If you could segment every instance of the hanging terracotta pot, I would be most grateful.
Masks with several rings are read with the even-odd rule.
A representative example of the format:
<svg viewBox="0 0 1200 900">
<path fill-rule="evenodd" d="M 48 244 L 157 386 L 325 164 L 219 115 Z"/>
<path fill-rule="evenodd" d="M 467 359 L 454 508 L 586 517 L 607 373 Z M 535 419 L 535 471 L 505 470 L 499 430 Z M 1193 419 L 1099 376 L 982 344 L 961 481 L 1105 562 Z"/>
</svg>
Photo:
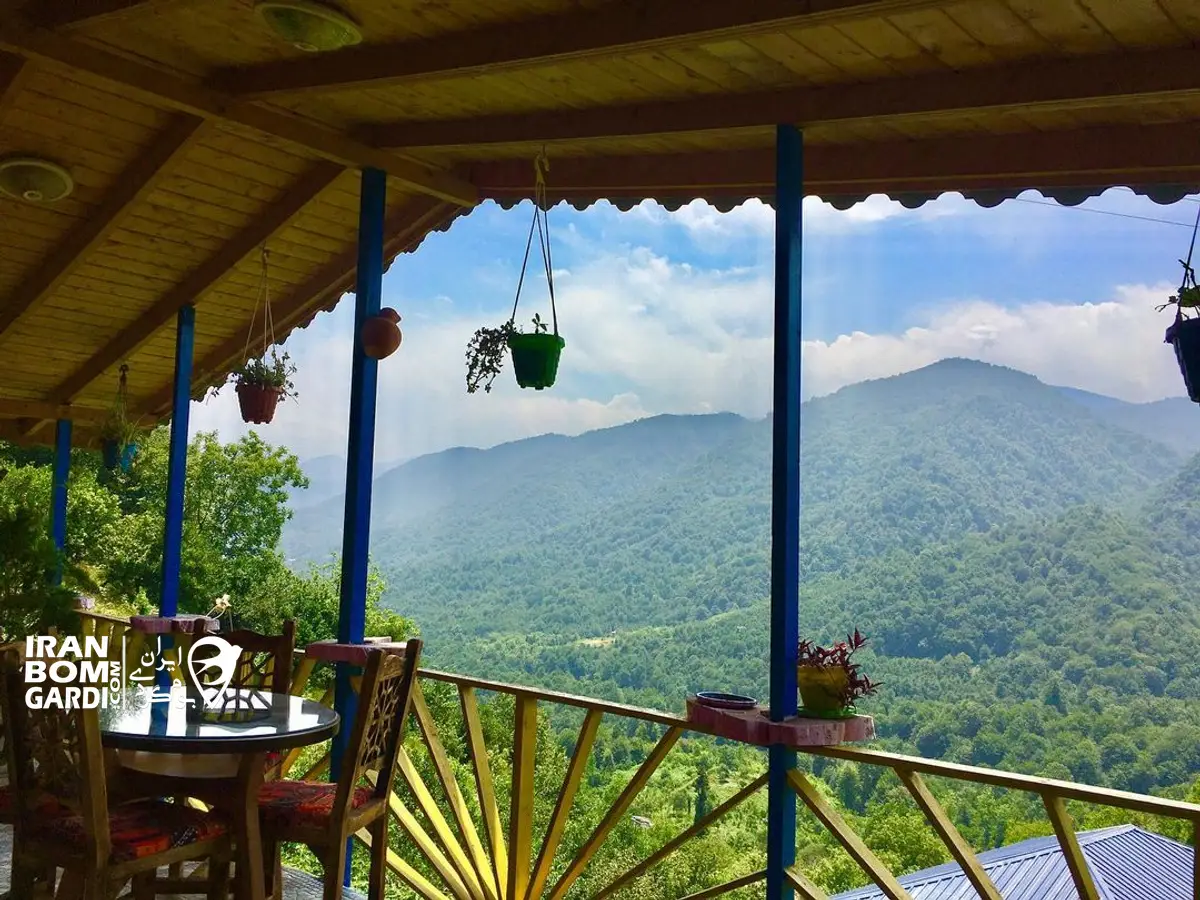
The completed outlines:
<svg viewBox="0 0 1200 900">
<path fill-rule="evenodd" d="M 378 314 L 367 319 L 362 327 L 361 340 L 363 351 L 370 358 L 380 360 L 392 355 L 399 347 L 402 341 L 402 333 L 398 325 L 401 317 L 393 308 L 383 308 Z"/>
<path fill-rule="evenodd" d="M 249 383 L 239 383 L 236 387 L 243 422 L 255 424 L 269 424 L 273 419 L 275 411 L 283 392 L 281 388 L 268 385 Z"/>
</svg>

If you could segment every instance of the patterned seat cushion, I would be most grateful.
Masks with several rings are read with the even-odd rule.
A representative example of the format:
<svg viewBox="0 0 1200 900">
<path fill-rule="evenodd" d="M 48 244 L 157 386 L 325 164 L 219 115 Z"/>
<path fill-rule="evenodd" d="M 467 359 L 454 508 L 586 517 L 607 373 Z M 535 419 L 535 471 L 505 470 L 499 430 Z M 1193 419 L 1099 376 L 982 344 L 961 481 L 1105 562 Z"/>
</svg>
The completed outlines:
<svg viewBox="0 0 1200 900">
<path fill-rule="evenodd" d="M 193 843 L 210 840 L 228 833 L 228 822 L 220 812 L 204 812 L 183 804 L 169 803 L 159 800 L 140 800 L 112 807 L 109 812 L 111 843 L 110 862 L 119 863 L 141 858 Z M 69 814 L 39 819 L 31 831 L 30 840 L 52 842 L 82 853 L 86 845 L 84 820 L 81 815 Z"/>
<path fill-rule="evenodd" d="M 266 783 L 261 786 L 258 798 L 260 814 L 264 827 L 276 830 L 285 830 L 290 827 L 301 826 L 322 826 L 327 824 L 332 812 L 338 785 L 334 783 L 280 780 Z M 372 799 L 373 791 L 370 787 L 362 786 L 355 790 L 352 800 L 353 809 L 361 808 Z"/>
</svg>

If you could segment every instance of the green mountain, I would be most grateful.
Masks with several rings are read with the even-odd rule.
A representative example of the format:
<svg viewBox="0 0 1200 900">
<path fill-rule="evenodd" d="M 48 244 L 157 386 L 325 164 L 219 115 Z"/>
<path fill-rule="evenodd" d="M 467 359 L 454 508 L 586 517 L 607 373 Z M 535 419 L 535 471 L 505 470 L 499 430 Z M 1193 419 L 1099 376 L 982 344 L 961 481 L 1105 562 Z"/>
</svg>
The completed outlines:
<svg viewBox="0 0 1200 900">
<path fill-rule="evenodd" d="M 1135 404 L 1052 387 L 1014 370 L 962 360 L 948 360 L 905 375 L 858 384 L 804 405 L 801 624 L 803 635 L 829 642 L 858 626 L 872 638 L 867 669 L 886 686 L 866 703 L 885 745 L 938 757 L 1142 790 L 1178 790 L 1200 770 L 1200 458 L 1194 457 L 1200 413 L 1187 403 Z M 549 435 L 485 450 L 456 449 L 411 461 L 377 478 L 372 553 L 389 586 L 385 601 L 420 623 L 432 665 L 650 706 L 679 709 L 687 692 L 708 688 L 766 696 L 771 421 L 719 416 L 662 416 L 573 438 Z M 284 538 L 290 556 L 321 557 L 337 545 L 340 499 L 299 511 Z M 861 805 L 870 792 L 839 786 L 842 802 Z"/>
<path fill-rule="evenodd" d="M 390 585 L 388 602 L 420 621 L 428 636 L 478 634 L 530 630 L 574 636 L 603 636 L 616 629 L 690 621 L 760 602 L 767 593 L 770 490 L 770 420 L 750 421 L 727 414 L 695 417 L 661 416 L 572 438 L 550 435 L 483 450 L 456 449 L 414 460 L 376 479 L 372 555 Z M 805 578 L 852 573 L 873 557 L 1068 509 L 1089 501 L 1120 509 L 1136 502 L 1184 462 L 1174 450 L 1099 418 L 1091 409 L 1024 373 L 965 360 L 949 360 L 905 375 L 856 385 L 806 404 L 804 409 L 802 555 Z M 289 558 L 320 559 L 337 548 L 340 499 L 299 512 L 284 534 Z"/>
</svg>

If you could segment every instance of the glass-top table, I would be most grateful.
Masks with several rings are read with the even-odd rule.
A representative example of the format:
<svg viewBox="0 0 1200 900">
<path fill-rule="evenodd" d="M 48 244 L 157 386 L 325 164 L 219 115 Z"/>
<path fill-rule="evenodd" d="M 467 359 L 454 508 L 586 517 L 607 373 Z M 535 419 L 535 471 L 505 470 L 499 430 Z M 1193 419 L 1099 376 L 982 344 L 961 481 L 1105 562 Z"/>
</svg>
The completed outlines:
<svg viewBox="0 0 1200 900">
<path fill-rule="evenodd" d="M 300 697 L 259 690 L 239 690 L 233 703 L 225 702 L 222 709 L 201 709 L 199 697 L 190 698 L 182 684 L 172 687 L 170 700 L 152 701 L 152 691 L 136 685 L 126 688 L 119 696 L 120 701 L 100 710 L 101 739 L 105 747 L 154 753 L 217 754 L 265 753 L 319 743 L 335 735 L 341 723 L 338 713 L 322 704 Z M 189 699 L 194 702 L 190 709 L 185 703 Z"/>
</svg>

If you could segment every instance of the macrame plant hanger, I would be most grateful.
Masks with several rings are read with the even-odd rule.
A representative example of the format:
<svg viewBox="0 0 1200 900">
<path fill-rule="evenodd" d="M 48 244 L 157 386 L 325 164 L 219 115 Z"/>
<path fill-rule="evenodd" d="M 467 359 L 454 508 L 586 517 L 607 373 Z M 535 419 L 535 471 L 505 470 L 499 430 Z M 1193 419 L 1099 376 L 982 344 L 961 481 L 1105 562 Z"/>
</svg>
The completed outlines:
<svg viewBox="0 0 1200 900">
<path fill-rule="evenodd" d="M 269 294 L 268 271 L 269 252 L 265 245 L 261 248 L 261 266 L 260 285 L 247 334 L 244 351 L 245 359 L 257 358 L 266 358 L 267 350 L 275 345 L 275 339 Z M 258 316 L 258 311 L 260 304 L 263 308 L 262 348 L 260 353 L 252 355 L 251 350 L 255 326 Z"/>
<path fill-rule="evenodd" d="M 558 329 L 549 234 L 546 177 L 549 167 L 544 147 L 534 161 L 535 176 L 534 211 L 519 279 L 512 314 L 509 321 L 510 326 L 515 325 L 518 304 L 529 261 L 534 233 L 537 233 L 547 281 L 551 308 L 553 335 L 558 336 Z"/>
<path fill-rule="evenodd" d="M 129 369 L 128 364 L 122 364 L 119 370 L 119 381 L 116 395 L 110 415 L 116 421 L 123 423 L 127 422 L 128 398 L 127 378 Z"/>
</svg>

